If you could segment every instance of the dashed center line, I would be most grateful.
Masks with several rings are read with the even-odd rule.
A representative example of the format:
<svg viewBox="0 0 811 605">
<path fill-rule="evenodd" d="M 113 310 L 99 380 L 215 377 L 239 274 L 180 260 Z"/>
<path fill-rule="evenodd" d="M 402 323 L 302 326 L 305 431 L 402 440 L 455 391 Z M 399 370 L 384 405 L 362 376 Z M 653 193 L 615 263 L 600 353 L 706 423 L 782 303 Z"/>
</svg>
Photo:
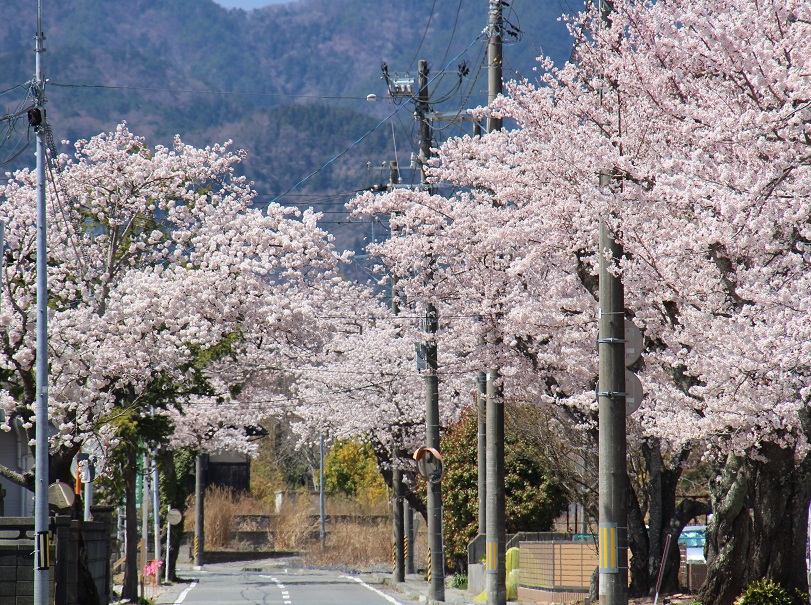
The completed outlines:
<svg viewBox="0 0 811 605">
<path fill-rule="evenodd" d="M 281 591 L 281 595 L 283 600 L 283 605 L 292 605 L 291 598 L 289 592 L 286 588 L 285 585 L 276 578 L 271 576 L 265 576 L 263 575 L 259 577 L 267 578 L 274 582 Z"/>
</svg>

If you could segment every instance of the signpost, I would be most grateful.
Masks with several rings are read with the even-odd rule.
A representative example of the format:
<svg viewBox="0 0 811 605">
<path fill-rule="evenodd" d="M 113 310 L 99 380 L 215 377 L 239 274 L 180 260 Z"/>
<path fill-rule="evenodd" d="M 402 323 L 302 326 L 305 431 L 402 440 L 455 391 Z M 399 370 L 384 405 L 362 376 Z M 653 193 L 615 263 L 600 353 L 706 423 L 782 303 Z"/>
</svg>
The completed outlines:
<svg viewBox="0 0 811 605">
<path fill-rule="evenodd" d="M 182 520 L 182 513 L 177 509 L 169 508 L 167 512 L 167 541 L 166 550 L 165 573 L 165 582 L 169 584 L 170 578 L 169 562 L 170 557 L 171 539 L 171 527 L 179 524 Z"/>
</svg>

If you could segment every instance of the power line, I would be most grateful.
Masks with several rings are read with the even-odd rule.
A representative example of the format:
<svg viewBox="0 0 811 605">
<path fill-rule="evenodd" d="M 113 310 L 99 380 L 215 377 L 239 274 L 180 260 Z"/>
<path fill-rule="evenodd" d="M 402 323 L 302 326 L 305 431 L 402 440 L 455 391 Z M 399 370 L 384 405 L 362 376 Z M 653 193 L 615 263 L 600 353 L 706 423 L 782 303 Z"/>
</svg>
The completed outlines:
<svg viewBox="0 0 811 605">
<path fill-rule="evenodd" d="M 23 87 L 28 85 L 27 81 L 26 83 L 16 85 L 10 88 L 0 91 L 0 96 L 1 96 L 19 88 Z"/>
<path fill-rule="evenodd" d="M 444 64 L 451 47 L 452 42 L 454 38 L 458 23 L 462 4 L 462 0 L 459 0 L 455 17 L 455 19 L 451 34 L 441 63 Z"/>
<path fill-rule="evenodd" d="M 405 104 L 399 104 L 396 109 L 387 116 L 354 142 L 347 148 L 331 158 L 320 167 L 303 178 L 283 193 L 271 200 L 271 203 L 291 192 L 310 179 L 318 174 L 329 166 L 335 161 L 346 154 L 398 113 Z M 461 52 L 455 57 L 449 61 L 448 65 L 457 59 L 465 53 L 478 41 L 483 37 L 481 33 Z M 444 71 L 441 71 L 428 82 L 429 84 L 442 75 Z"/>
<path fill-rule="evenodd" d="M 49 85 L 64 88 L 82 88 L 116 90 L 130 90 L 192 94 L 200 94 L 230 96 L 280 97 L 281 98 L 305 98 L 339 100 L 366 100 L 366 97 L 358 96 L 324 95 L 306 95 L 300 94 L 278 93 L 247 92 L 239 91 L 219 91 L 192 89 L 178 89 L 158 87 L 125 86 L 87 84 L 74 84 L 49 82 Z"/>
<path fill-rule="evenodd" d="M 414 57 L 409 64 L 407 70 L 411 69 L 418 56 L 424 42 L 434 14 L 437 0 L 433 0 L 430 14 L 422 35 L 422 37 L 419 44 Z"/>
</svg>

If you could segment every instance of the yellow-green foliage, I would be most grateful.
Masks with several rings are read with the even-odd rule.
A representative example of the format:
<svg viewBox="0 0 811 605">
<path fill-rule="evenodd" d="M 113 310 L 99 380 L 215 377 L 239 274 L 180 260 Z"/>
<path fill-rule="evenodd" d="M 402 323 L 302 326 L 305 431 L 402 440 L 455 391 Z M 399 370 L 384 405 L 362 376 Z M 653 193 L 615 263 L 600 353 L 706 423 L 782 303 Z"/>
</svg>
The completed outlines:
<svg viewBox="0 0 811 605">
<path fill-rule="evenodd" d="M 738 598 L 735 602 L 735 605 L 800 605 L 809 601 L 797 590 L 791 592 L 787 590 L 782 586 L 774 581 L 764 579 L 752 583 L 747 588 Z"/>
<path fill-rule="evenodd" d="M 387 498 L 387 488 L 382 476 L 378 470 L 377 461 L 369 444 L 361 444 L 352 440 L 346 440 L 335 443 L 326 457 L 324 466 L 325 486 L 328 492 L 344 494 L 351 497 L 363 505 L 374 505 Z"/>
</svg>

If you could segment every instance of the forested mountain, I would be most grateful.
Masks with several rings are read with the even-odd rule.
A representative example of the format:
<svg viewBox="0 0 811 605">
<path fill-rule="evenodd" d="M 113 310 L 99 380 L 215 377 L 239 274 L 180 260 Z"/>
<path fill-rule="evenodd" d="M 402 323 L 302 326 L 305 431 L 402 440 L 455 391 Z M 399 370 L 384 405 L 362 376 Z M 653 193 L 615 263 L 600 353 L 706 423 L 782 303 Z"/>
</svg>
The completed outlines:
<svg viewBox="0 0 811 605">
<path fill-rule="evenodd" d="M 126 120 L 134 132 L 148 136 L 150 142 L 168 144 L 175 133 L 191 144 L 203 145 L 229 139 L 250 153 L 244 169 L 266 200 L 288 189 L 362 138 L 361 142 L 295 190 L 300 193 L 337 195 L 388 180 L 380 164 L 397 156 L 401 164 L 407 164 L 413 145 L 413 111 L 406 103 L 388 122 L 379 123 L 398 108 L 389 98 L 381 74 L 381 62 L 387 62 L 391 73 L 409 71 L 416 78 L 416 60 L 427 59 L 435 77 L 447 66 L 448 73 L 432 80 L 432 98 L 449 97 L 440 108 L 454 110 L 481 104 L 486 97 L 485 40 L 481 34 L 488 20 L 488 0 L 377 0 L 304 0 L 251 11 L 228 10 L 209 0 L 43 0 L 46 87 L 48 117 L 57 140 L 86 138 Z M 513 0 L 504 12 L 510 29 L 518 35 L 506 37 L 504 77 L 534 77 L 535 57 L 544 53 L 561 63 L 570 54 L 570 39 L 558 16 L 578 8 L 555 0 Z M 6 114 L 24 100 L 25 88 L 9 89 L 30 79 L 34 70 L 33 38 L 36 31 L 36 1 L 0 0 L 0 94 Z M 0 162 L 4 162 L 26 128 L 20 122 L 0 152 Z M 457 66 L 465 60 L 470 72 L 458 85 Z M 307 198 L 288 196 L 283 202 L 308 204 Z M 24 155 L 5 169 L 29 163 Z M 380 100 L 373 105 L 365 100 L 373 92 Z M 438 131 L 438 140 L 454 130 Z"/>
</svg>

